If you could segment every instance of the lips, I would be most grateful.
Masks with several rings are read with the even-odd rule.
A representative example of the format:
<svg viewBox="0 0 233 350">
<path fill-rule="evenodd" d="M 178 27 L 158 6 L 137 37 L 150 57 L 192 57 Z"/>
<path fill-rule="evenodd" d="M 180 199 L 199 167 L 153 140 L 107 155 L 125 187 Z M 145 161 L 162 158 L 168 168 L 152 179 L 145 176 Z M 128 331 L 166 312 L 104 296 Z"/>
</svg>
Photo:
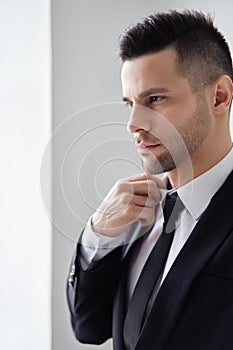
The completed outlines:
<svg viewBox="0 0 233 350">
<path fill-rule="evenodd" d="M 157 148 L 158 147 L 161 145 L 157 143 L 155 144 L 140 142 L 139 144 L 136 144 L 137 149 L 138 153 L 142 156 L 145 155 L 149 155 L 153 153 Z"/>
<path fill-rule="evenodd" d="M 138 142 L 139 141 L 135 142 L 135 146 L 140 149 L 151 149 L 158 146 L 160 144 L 158 143 L 154 143 L 156 144 L 147 143 L 142 141 Z"/>
<path fill-rule="evenodd" d="M 137 147 L 138 152 L 143 153 L 151 153 L 151 151 L 154 151 L 156 147 L 160 146 L 161 144 L 159 140 L 148 133 L 146 132 L 138 132 L 134 134 L 134 138 L 136 149 Z"/>
</svg>

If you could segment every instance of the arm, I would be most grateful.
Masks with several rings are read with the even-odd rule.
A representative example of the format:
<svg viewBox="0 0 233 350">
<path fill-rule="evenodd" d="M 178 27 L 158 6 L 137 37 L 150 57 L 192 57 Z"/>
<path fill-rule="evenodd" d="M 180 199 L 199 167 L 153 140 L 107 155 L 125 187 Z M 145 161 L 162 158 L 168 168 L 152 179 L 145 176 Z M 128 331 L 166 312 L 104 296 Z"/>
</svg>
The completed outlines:
<svg viewBox="0 0 233 350">
<path fill-rule="evenodd" d="M 84 271 L 81 266 L 79 261 L 80 249 L 80 244 L 78 244 L 76 253 L 71 265 L 71 275 L 68 282 L 67 289 L 67 294 L 69 307 L 71 314 L 71 321 L 75 336 L 81 343 L 100 344 L 112 337 L 112 309 L 114 294 L 119 280 L 120 270 L 120 263 L 122 247 L 119 247 L 115 249 L 103 258 L 92 268 Z"/>
<path fill-rule="evenodd" d="M 85 249 L 78 244 L 77 251 L 72 263 L 71 273 L 67 290 L 68 299 L 73 329 L 76 336 L 80 342 L 87 343 L 99 344 L 105 341 L 112 336 L 112 313 L 114 296 L 119 282 L 121 266 L 121 261 L 122 245 L 116 248 L 111 243 L 111 252 L 104 256 L 98 253 L 103 251 L 104 246 L 94 245 L 94 249 L 97 253 L 93 257 L 91 264 L 89 266 L 90 260 L 82 254 Z M 147 226 L 153 223 L 154 219 L 154 209 L 160 198 L 160 193 L 159 188 L 164 184 L 154 176 L 142 174 L 128 179 L 118 181 L 97 210 L 92 217 L 91 227 L 96 234 L 108 237 L 109 242 L 115 242 L 131 225 L 137 221 L 141 222 L 141 226 Z M 87 242 L 87 250 L 92 246 Z"/>
</svg>

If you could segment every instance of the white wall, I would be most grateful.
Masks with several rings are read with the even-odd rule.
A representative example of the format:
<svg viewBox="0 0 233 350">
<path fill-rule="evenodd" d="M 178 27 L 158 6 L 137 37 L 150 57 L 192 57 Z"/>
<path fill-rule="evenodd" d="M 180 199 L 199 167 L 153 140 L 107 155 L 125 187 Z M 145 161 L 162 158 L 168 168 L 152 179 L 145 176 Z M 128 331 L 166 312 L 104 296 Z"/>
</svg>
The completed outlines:
<svg viewBox="0 0 233 350">
<path fill-rule="evenodd" d="M 43 208 L 40 192 L 40 166 L 44 150 L 50 134 L 51 115 L 50 106 L 50 2 L 46 0 L 35 1 L 27 0 L 1 0 L 0 5 L 0 94 L 1 98 L 0 109 L 1 120 L 0 135 L 1 172 L 0 207 L 1 218 L 0 241 L 1 252 L 0 257 L 0 333 L 0 348 L 6 350 L 49 350 L 51 345 L 50 313 L 51 239 L 50 222 Z"/>
<path fill-rule="evenodd" d="M 64 122 L 54 135 L 53 214 L 53 350 L 111 349 L 110 343 L 100 346 L 81 345 L 74 338 L 70 324 L 65 292 L 66 281 L 71 255 L 80 232 L 92 209 L 115 178 L 128 176 L 128 173 L 134 173 L 139 172 L 139 164 L 124 128 L 126 120 L 125 112 L 112 104 L 103 105 L 107 103 L 121 100 L 120 76 L 120 62 L 116 60 L 116 54 L 115 50 L 118 37 L 124 28 L 144 16 L 153 12 L 162 10 L 187 8 L 201 10 L 215 14 L 216 23 L 233 47 L 233 35 L 232 22 L 233 4 L 231 0 L 225 1 L 211 0 L 156 0 L 121 0 L 75 1 L 53 0 L 53 129 L 57 128 L 60 123 Z M 100 106 L 77 113 L 83 108 L 87 108 L 100 103 Z M 124 123 L 116 126 L 109 123 L 118 121 Z M 121 143 L 116 140 L 120 137 L 125 140 Z M 101 168 L 105 160 L 110 161 Z M 121 159 L 114 162 L 118 155 Z M 84 193 L 80 192 L 79 183 Z M 124 154 L 127 159 L 124 163 Z M 135 163 L 130 163 L 130 158 Z M 96 181 L 96 187 L 92 184 Z"/>
</svg>

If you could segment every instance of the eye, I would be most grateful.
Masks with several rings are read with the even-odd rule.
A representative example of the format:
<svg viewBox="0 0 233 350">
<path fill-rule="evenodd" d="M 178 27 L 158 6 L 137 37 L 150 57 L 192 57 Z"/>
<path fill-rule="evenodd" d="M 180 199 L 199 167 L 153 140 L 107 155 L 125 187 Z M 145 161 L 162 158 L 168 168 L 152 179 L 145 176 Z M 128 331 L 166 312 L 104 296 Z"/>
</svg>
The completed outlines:
<svg viewBox="0 0 233 350">
<path fill-rule="evenodd" d="M 160 96 L 150 96 L 149 101 L 151 103 L 155 103 L 160 102 L 166 97 Z"/>
</svg>

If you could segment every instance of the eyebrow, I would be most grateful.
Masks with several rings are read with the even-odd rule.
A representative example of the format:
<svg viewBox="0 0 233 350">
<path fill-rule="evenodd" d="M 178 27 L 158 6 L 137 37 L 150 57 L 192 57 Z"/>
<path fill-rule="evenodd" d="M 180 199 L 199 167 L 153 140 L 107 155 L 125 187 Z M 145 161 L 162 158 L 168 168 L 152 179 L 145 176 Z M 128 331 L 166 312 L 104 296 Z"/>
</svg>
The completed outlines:
<svg viewBox="0 0 233 350">
<path fill-rule="evenodd" d="M 148 96 L 152 94 L 168 93 L 169 91 L 168 89 L 161 87 L 153 87 L 149 89 L 142 92 L 138 95 L 139 98 L 143 98 Z M 127 102 L 131 100 L 130 99 L 126 97 L 124 97 L 122 98 L 123 102 Z"/>
</svg>

